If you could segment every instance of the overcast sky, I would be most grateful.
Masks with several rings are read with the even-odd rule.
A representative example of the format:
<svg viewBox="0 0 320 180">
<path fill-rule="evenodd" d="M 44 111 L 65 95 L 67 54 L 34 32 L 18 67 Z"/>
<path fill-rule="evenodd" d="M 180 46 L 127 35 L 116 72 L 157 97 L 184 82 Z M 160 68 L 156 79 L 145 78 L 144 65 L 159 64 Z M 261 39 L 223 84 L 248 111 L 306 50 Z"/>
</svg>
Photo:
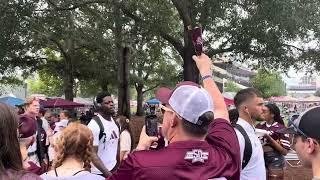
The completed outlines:
<svg viewBox="0 0 320 180">
<path fill-rule="evenodd" d="M 297 71 L 293 69 L 290 69 L 288 73 L 288 77 L 286 74 L 282 74 L 283 79 L 288 86 L 293 85 L 298 85 L 300 81 L 300 78 L 304 76 L 305 76 L 306 71 L 302 70 Z"/>
</svg>

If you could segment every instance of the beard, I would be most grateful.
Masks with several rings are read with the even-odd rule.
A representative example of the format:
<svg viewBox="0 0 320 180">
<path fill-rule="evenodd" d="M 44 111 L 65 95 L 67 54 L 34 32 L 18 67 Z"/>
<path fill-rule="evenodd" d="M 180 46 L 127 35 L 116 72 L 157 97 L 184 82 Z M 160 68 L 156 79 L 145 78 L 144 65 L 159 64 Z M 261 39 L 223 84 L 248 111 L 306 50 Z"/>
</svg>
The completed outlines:
<svg viewBox="0 0 320 180">
<path fill-rule="evenodd" d="M 260 122 L 263 121 L 264 121 L 264 119 L 261 114 L 259 114 L 251 113 L 251 118 L 255 120 Z"/>
<path fill-rule="evenodd" d="M 111 109 L 108 109 L 104 110 L 104 113 L 107 115 L 113 116 L 115 114 L 115 110 Z"/>
<path fill-rule="evenodd" d="M 253 118 L 257 121 L 260 122 L 265 121 L 262 117 Z"/>
</svg>

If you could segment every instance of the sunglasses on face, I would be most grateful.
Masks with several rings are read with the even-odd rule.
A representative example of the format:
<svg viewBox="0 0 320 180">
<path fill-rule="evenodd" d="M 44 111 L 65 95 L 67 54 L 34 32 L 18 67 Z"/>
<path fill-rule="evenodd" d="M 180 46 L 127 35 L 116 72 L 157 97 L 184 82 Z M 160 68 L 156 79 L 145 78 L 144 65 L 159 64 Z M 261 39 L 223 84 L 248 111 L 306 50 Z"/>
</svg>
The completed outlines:
<svg viewBox="0 0 320 180">
<path fill-rule="evenodd" d="M 173 110 L 165 106 L 160 104 L 159 106 L 161 110 L 162 114 L 163 114 L 167 111 L 171 112 L 175 112 Z"/>
<path fill-rule="evenodd" d="M 175 113 L 178 118 L 181 119 L 183 118 L 173 110 L 165 106 L 161 105 L 160 104 L 161 111 L 163 115 L 166 111 L 170 112 Z"/>
</svg>

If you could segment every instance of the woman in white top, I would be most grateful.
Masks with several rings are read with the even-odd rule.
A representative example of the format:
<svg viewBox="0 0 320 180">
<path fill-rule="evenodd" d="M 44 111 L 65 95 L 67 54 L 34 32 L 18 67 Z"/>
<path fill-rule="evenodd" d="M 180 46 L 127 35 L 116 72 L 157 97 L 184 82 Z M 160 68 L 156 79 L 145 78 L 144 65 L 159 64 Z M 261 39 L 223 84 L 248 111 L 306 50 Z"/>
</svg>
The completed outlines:
<svg viewBox="0 0 320 180">
<path fill-rule="evenodd" d="M 91 154 L 93 146 L 93 136 L 90 130 L 84 125 L 77 123 L 72 123 L 63 130 L 56 140 L 54 145 L 54 149 L 56 153 L 56 157 L 53 163 L 53 169 L 45 174 L 41 175 L 42 178 L 46 180 L 67 179 L 77 180 L 88 179 L 95 179 L 99 180 L 105 179 L 101 176 L 92 174 L 90 172 Z"/>
<path fill-rule="evenodd" d="M 120 161 L 124 160 L 128 155 L 131 152 L 133 144 L 132 135 L 131 129 L 129 123 L 131 121 L 124 116 L 119 116 L 118 119 L 118 121 L 120 125 Z"/>
</svg>

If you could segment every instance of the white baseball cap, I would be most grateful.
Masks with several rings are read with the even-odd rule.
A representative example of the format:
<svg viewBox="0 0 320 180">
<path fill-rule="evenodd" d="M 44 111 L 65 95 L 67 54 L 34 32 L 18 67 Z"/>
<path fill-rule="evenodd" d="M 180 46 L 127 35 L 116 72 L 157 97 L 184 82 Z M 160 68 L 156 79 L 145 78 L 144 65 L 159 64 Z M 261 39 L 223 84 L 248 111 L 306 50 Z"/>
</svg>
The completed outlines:
<svg viewBox="0 0 320 180">
<path fill-rule="evenodd" d="M 173 89 L 163 87 L 159 89 L 156 93 L 156 97 L 164 104 L 169 104 L 176 113 L 184 119 L 194 124 L 202 125 L 202 122 L 198 120 L 200 116 L 207 112 L 213 112 L 214 108 L 212 98 L 206 90 L 195 83 L 190 81 L 185 81 L 177 84 L 176 88 L 172 90 Z"/>
</svg>

